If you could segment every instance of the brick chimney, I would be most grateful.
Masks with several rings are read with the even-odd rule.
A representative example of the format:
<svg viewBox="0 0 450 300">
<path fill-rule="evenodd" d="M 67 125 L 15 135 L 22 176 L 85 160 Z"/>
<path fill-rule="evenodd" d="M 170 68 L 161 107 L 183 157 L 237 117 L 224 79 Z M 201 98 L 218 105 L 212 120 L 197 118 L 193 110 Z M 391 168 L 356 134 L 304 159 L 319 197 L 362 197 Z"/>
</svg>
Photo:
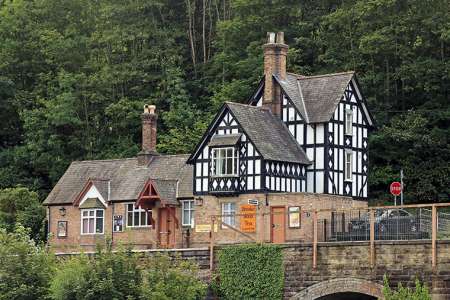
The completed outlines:
<svg viewBox="0 0 450 300">
<path fill-rule="evenodd" d="M 138 154 L 138 163 L 141 165 L 147 165 L 150 161 L 153 156 L 159 155 L 156 150 L 157 125 L 157 115 L 155 112 L 156 107 L 153 105 L 144 105 L 144 111 L 141 116 L 142 124 L 142 150 Z"/>
<path fill-rule="evenodd" d="M 263 45 L 264 55 L 264 66 L 265 84 L 263 102 L 263 106 L 269 108 L 273 114 L 280 116 L 281 114 L 281 89 L 278 84 L 276 84 L 273 78 L 273 75 L 277 75 L 282 80 L 286 79 L 286 63 L 288 47 L 284 42 L 284 33 L 280 32 L 276 33 L 272 32 L 267 32 L 267 43 Z"/>
</svg>

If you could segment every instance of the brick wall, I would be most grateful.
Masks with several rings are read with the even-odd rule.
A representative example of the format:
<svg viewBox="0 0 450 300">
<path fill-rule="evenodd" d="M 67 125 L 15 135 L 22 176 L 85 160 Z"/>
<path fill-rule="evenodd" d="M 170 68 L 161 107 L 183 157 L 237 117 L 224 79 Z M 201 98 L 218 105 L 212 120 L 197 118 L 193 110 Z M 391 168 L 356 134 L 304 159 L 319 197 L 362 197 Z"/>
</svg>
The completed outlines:
<svg viewBox="0 0 450 300">
<path fill-rule="evenodd" d="M 158 206 L 153 211 L 152 217 L 155 222 L 155 227 L 137 228 L 126 228 L 126 203 L 112 203 L 105 210 L 105 232 L 101 235 L 81 235 L 81 212 L 77 207 L 70 205 L 65 205 L 66 215 L 61 217 L 59 210 L 62 206 L 49 206 L 50 232 L 50 246 L 56 251 L 60 252 L 81 251 L 79 250 L 90 251 L 94 249 L 96 244 L 104 242 L 107 237 L 111 239 L 114 244 L 133 244 L 135 249 L 150 249 L 158 247 L 157 242 Z M 347 197 L 321 194 L 301 193 L 278 193 L 276 194 L 268 194 L 266 207 L 266 196 L 262 194 L 244 194 L 234 197 L 224 197 L 204 196 L 202 205 L 195 205 L 195 225 L 211 225 L 211 215 L 220 215 L 222 211 L 221 206 L 223 202 L 236 202 L 236 212 L 239 213 L 241 205 L 248 204 L 248 199 L 257 199 L 259 203 L 258 214 L 265 213 L 263 226 L 261 216 L 258 216 L 255 233 L 248 234 L 257 240 L 270 241 L 270 206 L 284 206 L 287 212 L 288 206 L 300 206 L 302 210 L 347 208 L 356 207 L 367 207 L 367 202 L 353 200 Z M 209 232 L 199 232 L 195 228 L 181 227 L 181 207 L 177 207 L 176 212 L 179 224 L 175 231 L 176 248 L 195 247 L 202 247 L 210 245 Z M 301 228 L 288 228 L 288 218 L 286 217 L 286 242 L 310 241 L 312 237 L 312 214 L 303 211 L 301 218 Z M 219 227 L 214 239 L 217 244 L 240 243 L 251 241 L 246 237 L 230 229 Z M 122 215 L 124 224 L 123 232 L 112 232 L 112 222 L 113 215 Z M 68 221 L 68 235 L 64 238 L 57 238 L 57 221 Z M 329 213 L 322 213 L 319 218 L 329 218 Z M 240 218 L 236 217 L 236 227 L 240 228 Z M 189 242 L 186 232 L 189 231 Z"/>
</svg>

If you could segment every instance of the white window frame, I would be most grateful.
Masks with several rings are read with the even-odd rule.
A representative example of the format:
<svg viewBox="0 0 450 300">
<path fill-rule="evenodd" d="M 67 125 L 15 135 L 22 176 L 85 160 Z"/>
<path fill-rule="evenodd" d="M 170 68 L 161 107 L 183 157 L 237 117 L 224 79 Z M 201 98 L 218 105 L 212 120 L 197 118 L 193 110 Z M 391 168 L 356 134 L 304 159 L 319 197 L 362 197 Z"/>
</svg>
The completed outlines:
<svg viewBox="0 0 450 300">
<path fill-rule="evenodd" d="M 353 171 L 353 152 L 350 150 L 346 150 L 344 153 L 344 180 L 347 181 L 352 181 Z M 350 170 L 350 172 L 347 171 Z"/>
<path fill-rule="evenodd" d="M 222 222 L 230 226 L 235 227 L 236 225 L 236 203 L 234 202 L 223 202 L 221 206 L 222 208 Z M 226 229 L 226 226 L 222 226 L 225 227 Z"/>
<path fill-rule="evenodd" d="M 125 212 L 126 210 L 126 227 L 131 228 L 147 228 L 152 227 L 151 221 L 150 219 L 150 224 L 145 225 L 141 225 L 141 213 L 144 212 L 146 217 L 147 222 L 149 217 L 148 213 L 152 214 L 152 210 L 148 210 L 148 211 L 139 206 L 140 207 L 136 208 L 134 203 L 128 203 L 127 202 Z M 134 221 L 136 211 L 138 214 L 139 212 L 139 225 L 135 225 Z M 129 215 L 130 211 L 132 214 L 132 219 L 131 224 L 133 225 L 129 225 L 128 221 L 129 219 Z M 132 211 L 128 210 L 130 205 L 132 205 L 133 209 Z"/>
<path fill-rule="evenodd" d="M 187 226 L 192 227 L 194 226 L 195 210 L 194 205 L 195 207 L 195 202 L 192 198 L 192 200 L 181 200 L 182 208 L 182 226 Z M 189 217 L 187 221 L 185 218 L 185 211 L 187 211 L 189 215 Z"/>
<path fill-rule="evenodd" d="M 213 177 L 234 177 L 238 176 L 239 157 L 237 151 L 235 147 L 219 147 L 217 148 L 212 148 L 211 151 L 211 158 L 212 156 L 211 165 L 211 169 L 212 167 L 211 173 Z M 232 166 L 232 173 L 229 174 L 221 172 L 221 168 L 217 168 L 217 160 L 223 159 L 223 160 L 225 164 L 227 164 L 229 158 L 231 158 Z M 220 154 L 222 150 L 223 152 L 224 150 L 225 154 L 231 149 L 232 151 L 232 156 L 230 157 L 226 156 L 226 154 L 224 158 L 222 158 Z M 225 170 L 227 170 L 227 166 L 225 166 Z"/>
<path fill-rule="evenodd" d="M 353 110 L 351 109 L 346 109 L 345 112 L 345 130 L 344 130 L 346 135 L 353 135 Z"/>
<path fill-rule="evenodd" d="M 104 209 L 100 209 L 94 208 L 96 209 L 81 209 L 81 218 L 80 231 L 81 235 L 102 235 L 104 234 L 105 222 L 105 211 Z M 94 232 L 90 233 L 91 232 L 84 232 L 83 228 L 83 224 L 85 219 L 90 220 L 88 219 L 93 219 L 94 225 Z M 96 232 L 97 226 L 97 219 L 101 219 L 96 215 L 98 215 L 98 211 L 102 211 L 102 215 L 101 220 L 102 218 L 102 231 L 100 232 Z M 93 216 L 90 216 L 90 212 L 94 211 L 92 212 L 94 212 Z M 85 211 L 87 214 L 87 216 L 84 216 Z"/>
</svg>

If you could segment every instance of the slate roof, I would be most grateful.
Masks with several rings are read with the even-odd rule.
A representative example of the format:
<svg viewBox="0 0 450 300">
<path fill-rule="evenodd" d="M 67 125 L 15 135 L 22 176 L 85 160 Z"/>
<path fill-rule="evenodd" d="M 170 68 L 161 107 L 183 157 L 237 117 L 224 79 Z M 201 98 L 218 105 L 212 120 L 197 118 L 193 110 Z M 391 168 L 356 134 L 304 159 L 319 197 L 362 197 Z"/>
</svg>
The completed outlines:
<svg viewBox="0 0 450 300">
<path fill-rule="evenodd" d="M 288 96 L 308 123 L 317 123 L 328 122 L 331 118 L 347 86 L 356 72 L 350 72 L 338 73 L 314 76 L 303 76 L 291 73 L 287 73 L 285 81 L 278 76 L 274 76 Z"/>
<path fill-rule="evenodd" d="M 229 134 L 227 135 L 214 135 L 211 139 L 208 145 L 209 146 L 220 146 L 235 145 L 239 141 L 242 134 Z"/>
<path fill-rule="evenodd" d="M 282 121 L 268 110 L 264 108 L 229 102 L 225 103 L 229 108 L 236 119 L 262 156 L 267 160 L 283 161 L 307 164 L 311 163 L 308 159 L 303 149 L 298 144 Z"/>
<path fill-rule="evenodd" d="M 178 197 L 183 198 L 188 198 L 193 197 L 192 190 L 192 166 L 185 163 L 189 155 L 163 155 L 159 156 L 155 156 L 148 166 L 139 166 L 136 158 L 106 160 L 80 161 L 72 162 L 69 167 L 45 200 L 43 204 L 68 204 L 72 203 L 83 189 L 88 180 L 93 180 L 97 188 L 99 188 L 95 181 L 107 182 L 109 179 L 111 183 L 110 201 L 117 201 L 136 200 L 139 194 L 142 190 L 145 184 L 149 179 L 160 180 L 178 181 Z M 162 188 L 165 192 L 166 187 Z M 176 183 L 172 183 L 176 187 Z"/>
<path fill-rule="evenodd" d="M 169 204 L 174 205 L 178 204 L 177 199 L 177 180 L 163 180 L 153 179 L 152 181 L 154 184 L 157 191 L 160 196 L 162 202 L 166 204 Z"/>
</svg>

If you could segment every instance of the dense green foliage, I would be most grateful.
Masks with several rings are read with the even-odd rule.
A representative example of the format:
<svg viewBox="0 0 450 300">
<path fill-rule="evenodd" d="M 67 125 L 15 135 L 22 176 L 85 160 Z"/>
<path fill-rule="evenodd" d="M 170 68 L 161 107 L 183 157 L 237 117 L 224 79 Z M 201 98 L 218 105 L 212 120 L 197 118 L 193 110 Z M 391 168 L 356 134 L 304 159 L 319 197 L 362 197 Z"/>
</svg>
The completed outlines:
<svg viewBox="0 0 450 300">
<path fill-rule="evenodd" d="M 112 252 L 108 246 L 104 251 L 100 247 L 93 256 L 79 255 L 67 258 L 61 258 L 57 259 L 43 247 L 35 245 L 27 229 L 18 225 L 14 231 L 8 232 L 4 229 L 0 229 L 0 300 L 20 299 L 25 300 L 43 299 L 66 300 L 111 299 L 157 299 L 161 300 L 178 299 L 186 299 L 191 300 L 202 299 L 206 292 L 206 284 L 200 281 L 197 276 L 198 267 L 192 262 L 172 260 L 167 256 L 142 257 L 131 251 L 122 249 Z"/>
<path fill-rule="evenodd" d="M 218 291 L 224 299 L 281 299 L 283 295 L 284 275 L 284 268 L 282 258 L 282 249 L 276 245 L 266 245 L 251 244 L 226 247 L 219 250 L 218 257 L 218 275 Z"/>
<path fill-rule="evenodd" d="M 196 278 L 198 267 L 190 261 L 179 259 L 172 260 L 168 255 L 159 255 L 146 261 L 144 268 L 146 272 L 145 277 L 145 283 L 143 287 L 143 295 L 142 299 L 155 300 L 185 299 L 187 300 L 204 299 L 206 294 L 207 285 Z"/>
<path fill-rule="evenodd" d="M 31 237 L 37 242 L 44 241 L 44 228 L 45 210 L 39 200 L 38 194 L 23 187 L 17 187 L 15 188 L 9 188 L 0 190 L 0 228 L 4 228 L 9 232 L 13 231 L 18 223 L 30 230 Z"/>
<path fill-rule="evenodd" d="M 54 271 L 55 263 L 54 257 L 46 252 L 42 247 L 36 246 L 29 236 L 29 232 L 22 226 L 18 226 L 14 232 L 8 233 L 4 229 L 0 229 L 0 300 L 21 299 L 21 300 L 44 299 L 49 299 L 48 294 L 51 278 Z"/>
<path fill-rule="evenodd" d="M 0 146 L 0 188 L 14 187 L 21 184 L 45 196 L 72 160 L 110 158 L 133 156 L 140 150 L 140 121 L 138 117 L 144 103 L 157 104 L 159 115 L 158 150 L 163 153 L 178 153 L 191 151 L 219 105 L 224 101 L 245 102 L 262 76 L 262 46 L 267 31 L 284 31 L 289 45 L 288 69 L 306 75 L 355 69 L 379 128 L 371 138 L 370 194 L 372 199 L 388 200 L 388 183 L 397 178 L 400 167 L 405 170 L 406 200 L 412 202 L 447 201 L 449 196 L 450 118 L 449 90 L 450 82 L 450 17 L 447 0 L 324 0 L 320 1 L 202 0 L 111 1 L 65 0 L 0 0 Z"/>
<path fill-rule="evenodd" d="M 384 281 L 383 294 L 386 300 L 431 300 L 431 296 L 428 289 L 425 284 L 421 284 L 421 282 L 416 278 L 415 284 L 415 288 L 413 289 L 407 287 L 403 287 L 400 282 L 397 289 L 391 289 L 386 275 Z"/>
</svg>

